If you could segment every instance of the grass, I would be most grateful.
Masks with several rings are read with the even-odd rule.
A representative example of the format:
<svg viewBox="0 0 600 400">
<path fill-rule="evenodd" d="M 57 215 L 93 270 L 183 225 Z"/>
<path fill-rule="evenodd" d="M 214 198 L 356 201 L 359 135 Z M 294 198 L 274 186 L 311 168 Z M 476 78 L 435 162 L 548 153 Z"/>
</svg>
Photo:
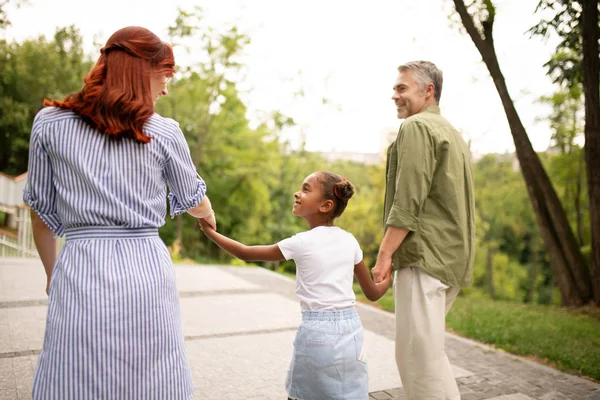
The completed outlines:
<svg viewBox="0 0 600 400">
<path fill-rule="evenodd" d="M 480 296 L 467 297 L 459 295 L 448 315 L 446 323 L 448 328 L 461 336 L 473 339 L 514 354 L 520 355 L 563 371 L 584 376 L 600 382 L 600 310 L 591 308 L 575 310 L 552 306 L 496 301 Z M 390 312 L 394 311 L 393 293 L 391 289 L 377 302 L 368 301 L 356 283 L 354 289 L 358 300 Z"/>
<path fill-rule="evenodd" d="M 563 371 L 588 377 L 600 382 L 600 315 L 597 311 L 576 310 L 557 307 L 497 301 L 481 298 L 458 297 L 447 317 L 447 327 L 459 334 L 494 346 L 514 354 L 522 355 Z"/>
</svg>

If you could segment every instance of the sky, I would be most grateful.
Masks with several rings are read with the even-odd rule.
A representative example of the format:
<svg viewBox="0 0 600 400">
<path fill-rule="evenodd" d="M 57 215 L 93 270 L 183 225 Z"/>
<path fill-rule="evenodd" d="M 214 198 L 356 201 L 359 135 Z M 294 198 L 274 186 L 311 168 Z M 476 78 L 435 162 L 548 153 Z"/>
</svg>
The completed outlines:
<svg viewBox="0 0 600 400">
<path fill-rule="evenodd" d="M 514 146 L 504 111 L 492 80 L 472 41 L 458 22 L 451 0 L 305 0 L 301 2 L 289 0 L 166 0 L 28 0 L 28 4 L 19 8 L 7 8 L 12 25 L 4 35 L 10 40 L 20 41 L 40 35 L 52 36 L 57 27 L 75 25 L 83 35 L 85 48 L 95 59 L 100 54 L 95 42 L 104 43 L 113 32 L 125 26 L 134 25 L 144 26 L 166 40 L 168 26 L 174 22 L 179 9 L 190 10 L 196 5 L 202 7 L 206 15 L 205 23 L 216 28 L 234 25 L 251 37 L 251 44 L 246 47 L 242 60 L 246 66 L 244 82 L 240 82 L 250 121 L 256 121 L 265 111 L 278 110 L 294 118 L 298 125 L 284 132 L 283 136 L 297 145 L 303 136 L 310 151 L 378 152 L 389 143 L 389 132 L 396 133 L 400 124 L 391 98 L 398 65 L 413 60 L 433 61 L 445 74 L 440 106 L 443 114 L 464 136 L 475 154 L 512 152 Z M 539 0 L 496 0 L 497 13 L 494 31 L 497 55 L 511 95 L 535 149 L 541 152 L 549 146 L 551 133 L 546 118 L 551 110 L 538 102 L 541 96 L 551 94 L 555 89 L 542 66 L 554 51 L 552 43 L 536 37 L 530 38 L 526 31 L 541 19 L 533 13 Z M 176 53 L 178 64 L 184 65 L 190 61 L 185 54 Z M 293 96 L 301 87 L 305 93 L 304 97 Z M 328 98 L 329 104 L 323 105 L 322 98 Z"/>
</svg>

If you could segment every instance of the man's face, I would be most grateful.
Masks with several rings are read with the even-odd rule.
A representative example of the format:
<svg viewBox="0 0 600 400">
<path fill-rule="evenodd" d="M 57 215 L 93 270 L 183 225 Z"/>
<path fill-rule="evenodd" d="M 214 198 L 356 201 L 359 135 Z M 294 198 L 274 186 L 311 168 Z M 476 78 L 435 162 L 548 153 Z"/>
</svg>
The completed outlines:
<svg viewBox="0 0 600 400">
<path fill-rule="evenodd" d="M 432 104 L 433 94 L 433 84 L 429 83 L 424 89 L 416 82 L 412 71 L 408 70 L 399 73 L 398 77 L 394 85 L 394 93 L 392 97 L 397 108 L 397 114 L 399 119 L 405 119 L 424 110 L 423 109 Z"/>
</svg>

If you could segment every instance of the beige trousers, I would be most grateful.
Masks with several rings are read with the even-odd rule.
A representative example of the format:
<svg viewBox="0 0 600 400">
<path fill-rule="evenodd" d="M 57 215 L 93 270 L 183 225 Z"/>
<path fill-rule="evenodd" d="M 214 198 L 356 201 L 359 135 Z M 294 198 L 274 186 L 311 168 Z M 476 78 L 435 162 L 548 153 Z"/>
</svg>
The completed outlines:
<svg viewBox="0 0 600 400">
<path fill-rule="evenodd" d="M 406 400 L 460 400 L 460 395 L 445 349 L 445 317 L 460 289 L 448 286 L 419 268 L 412 267 L 398 270 L 394 272 L 394 290 L 396 325 L 396 337 L 395 350 L 396 362 L 406 395 Z"/>
</svg>

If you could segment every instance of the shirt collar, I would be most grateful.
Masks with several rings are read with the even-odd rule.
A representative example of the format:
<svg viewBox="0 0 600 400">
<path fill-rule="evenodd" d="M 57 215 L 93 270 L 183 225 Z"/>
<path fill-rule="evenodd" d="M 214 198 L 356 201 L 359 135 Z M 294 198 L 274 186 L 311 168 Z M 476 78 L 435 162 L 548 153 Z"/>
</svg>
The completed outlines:
<svg viewBox="0 0 600 400">
<path fill-rule="evenodd" d="M 441 114 L 439 106 L 434 104 L 434 105 L 427 106 L 422 112 L 429 112 L 437 114 Z"/>
</svg>

